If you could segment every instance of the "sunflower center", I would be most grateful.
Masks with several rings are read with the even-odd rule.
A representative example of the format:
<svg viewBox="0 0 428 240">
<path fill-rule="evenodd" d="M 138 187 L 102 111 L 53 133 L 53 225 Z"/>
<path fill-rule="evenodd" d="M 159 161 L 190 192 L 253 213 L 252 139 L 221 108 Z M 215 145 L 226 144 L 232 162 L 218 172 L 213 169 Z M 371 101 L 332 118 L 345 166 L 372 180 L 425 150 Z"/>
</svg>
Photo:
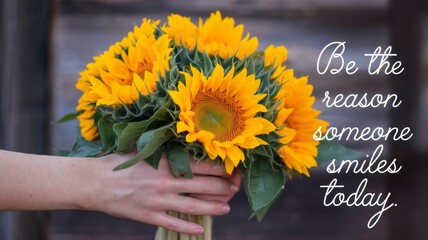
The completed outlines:
<svg viewBox="0 0 428 240">
<path fill-rule="evenodd" d="M 233 98 L 231 99 L 227 98 L 223 92 L 214 92 L 210 91 L 204 92 L 200 91 L 195 97 L 192 102 L 192 106 L 191 110 L 195 113 L 194 119 L 195 125 L 195 132 L 202 130 L 209 131 L 215 135 L 215 139 L 221 142 L 229 141 L 233 140 L 236 136 L 240 135 L 244 129 L 245 117 L 244 119 L 243 112 Z"/>
</svg>

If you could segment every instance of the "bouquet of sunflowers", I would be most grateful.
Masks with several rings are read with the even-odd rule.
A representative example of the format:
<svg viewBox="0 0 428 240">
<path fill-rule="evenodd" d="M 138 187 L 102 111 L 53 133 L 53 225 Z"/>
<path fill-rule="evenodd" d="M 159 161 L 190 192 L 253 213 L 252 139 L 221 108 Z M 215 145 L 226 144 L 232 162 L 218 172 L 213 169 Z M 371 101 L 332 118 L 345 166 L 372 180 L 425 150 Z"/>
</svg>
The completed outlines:
<svg viewBox="0 0 428 240">
<path fill-rule="evenodd" d="M 128 168 L 142 160 L 157 168 L 162 153 L 166 152 L 173 173 L 178 177 L 193 177 L 189 165 L 189 155 L 198 160 L 212 160 L 224 163 L 228 174 L 238 169 L 242 174 L 246 193 L 254 215 L 260 220 L 283 189 L 286 178 L 301 174 L 309 176 L 308 169 L 316 166 L 319 143 L 313 139 L 313 133 L 320 128 L 323 133 L 329 123 L 318 118 L 320 111 L 313 109 L 314 97 L 307 77 L 296 78 L 292 69 L 288 69 L 284 64 L 287 58 L 287 48 L 270 46 L 263 51 L 257 51 L 258 39 L 244 33 L 244 25 L 235 25 L 234 18 L 222 17 L 220 12 L 215 12 L 204 22 L 201 18 L 198 25 L 194 24 L 189 17 L 171 14 L 166 24 L 146 19 L 123 39 L 98 56 L 81 72 L 76 87 L 83 92 L 77 104 L 77 118 L 80 122 L 80 135 L 69 155 L 76 156 L 96 156 L 112 152 L 138 151 L 134 158 L 117 166 L 115 170 Z M 206 216 L 188 216 L 189 219 L 210 226 L 210 218 Z M 156 239 L 167 239 L 168 231 L 160 228 Z M 193 239 L 188 237 L 176 235 L 178 239 Z M 209 233 L 204 239 L 211 239 Z"/>
</svg>

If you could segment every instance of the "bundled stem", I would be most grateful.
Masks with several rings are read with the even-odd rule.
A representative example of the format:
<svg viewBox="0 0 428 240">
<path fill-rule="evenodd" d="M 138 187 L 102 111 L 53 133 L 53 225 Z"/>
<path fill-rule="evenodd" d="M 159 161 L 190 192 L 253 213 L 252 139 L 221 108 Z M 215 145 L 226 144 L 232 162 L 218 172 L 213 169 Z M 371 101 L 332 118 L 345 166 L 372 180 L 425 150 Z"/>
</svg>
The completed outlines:
<svg viewBox="0 0 428 240">
<path fill-rule="evenodd" d="M 168 214 L 175 217 L 178 217 L 184 220 L 200 224 L 205 230 L 203 235 L 193 236 L 195 235 L 190 235 L 182 233 L 178 233 L 161 227 L 158 228 L 156 233 L 155 240 L 212 240 L 212 222 L 213 224 L 212 216 L 205 215 L 201 216 L 190 215 L 173 211 L 169 211 Z"/>
</svg>

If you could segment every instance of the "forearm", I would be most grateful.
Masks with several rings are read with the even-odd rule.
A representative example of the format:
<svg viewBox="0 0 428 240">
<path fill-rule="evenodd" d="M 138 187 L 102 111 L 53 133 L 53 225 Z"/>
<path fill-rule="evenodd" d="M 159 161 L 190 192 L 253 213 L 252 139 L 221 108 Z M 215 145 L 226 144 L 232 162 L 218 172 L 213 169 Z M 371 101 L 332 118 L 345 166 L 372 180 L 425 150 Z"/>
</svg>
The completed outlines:
<svg viewBox="0 0 428 240">
<path fill-rule="evenodd" d="M 91 172 L 95 163 L 95 159 L 83 158 L 72 158 L 26 154 L 0 150 L 0 210 L 40 210 L 63 209 L 80 209 L 85 208 L 85 200 L 92 201 L 88 198 L 92 182 L 94 182 L 91 178 L 96 178 Z"/>
<path fill-rule="evenodd" d="M 190 164 L 195 177 L 191 179 L 181 178 L 176 178 L 172 174 L 165 155 L 161 159 L 157 170 L 153 168 L 143 161 L 139 164 L 125 170 L 112 172 L 114 167 L 133 157 L 133 154 L 113 154 L 98 158 L 72 158 L 26 154 L 4 151 L 0 150 L 0 210 L 36 210 L 81 209 L 105 212 L 114 216 L 122 217 L 163 227 L 190 234 L 201 234 L 203 230 L 198 224 L 189 222 L 167 215 L 165 211 L 174 211 L 197 215 L 222 215 L 230 211 L 227 202 L 236 192 L 240 182 L 239 175 L 229 176 L 226 172 L 222 164 L 219 168 L 214 161 L 205 161 L 198 163 L 192 160 Z M 189 193 L 186 197 L 181 193 Z"/>
</svg>

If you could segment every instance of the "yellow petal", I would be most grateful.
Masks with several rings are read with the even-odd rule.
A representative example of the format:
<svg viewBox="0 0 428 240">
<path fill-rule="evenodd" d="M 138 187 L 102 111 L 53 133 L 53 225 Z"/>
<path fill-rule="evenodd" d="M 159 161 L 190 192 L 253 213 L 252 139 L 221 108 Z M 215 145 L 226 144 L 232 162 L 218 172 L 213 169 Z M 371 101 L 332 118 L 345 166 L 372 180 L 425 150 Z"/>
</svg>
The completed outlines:
<svg viewBox="0 0 428 240">
<path fill-rule="evenodd" d="M 240 147 L 247 149 L 253 149 L 261 144 L 257 141 L 257 138 L 253 136 L 248 136 L 250 137 L 245 138 L 241 136 L 240 137 L 244 140 L 242 141 L 236 142 L 236 146 L 237 145 Z"/>
<path fill-rule="evenodd" d="M 226 157 L 226 151 L 221 145 L 219 141 L 213 141 L 212 144 L 214 147 L 216 151 L 220 157 L 220 158 L 224 160 Z"/>
<path fill-rule="evenodd" d="M 263 125 L 263 129 L 259 132 L 257 133 L 260 134 L 267 134 L 275 130 L 276 128 L 276 126 L 274 124 L 267 120 L 263 118 L 257 117 L 258 118 L 254 118 L 257 122 Z"/>
<path fill-rule="evenodd" d="M 209 79 L 210 79 L 210 85 L 211 91 L 217 91 L 223 82 L 224 80 L 224 69 L 220 66 L 222 65 L 216 65 L 216 66 L 212 74 Z"/>
<path fill-rule="evenodd" d="M 107 67 L 109 71 L 110 72 L 123 79 L 127 79 L 129 76 L 129 71 L 125 63 L 115 58 L 112 58 L 107 61 Z"/>
<path fill-rule="evenodd" d="M 256 113 L 261 112 L 266 112 L 267 110 L 265 106 L 258 104 L 256 105 L 255 105 L 246 111 L 244 115 L 246 117 L 250 117 L 255 115 Z"/>
<path fill-rule="evenodd" d="M 241 162 L 239 161 L 244 160 L 244 156 L 242 152 L 238 147 L 233 145 L 228 149 L 227 150 L 227 157 L 233 162 L 234 166 L 236 166 Z"/>
<path fill-rule="evenodd" d="M 182 121 L 178 121 L 176 127 L 177 125 L 177 133 L 181 133 L 182 132 L 187 131 L 189 130 L 189 126 L 183 122 Z"/>
<path fill-rule="evenodd" d="M 177 91 L 169 90 L 167 91 L 170 96 L 175 104 L 179 106 L 181 109 L 184 105 L 184 104 L 181 98 L 181 96 L 179 92 Z"/>
<path fill-rule="evenodd" d="M 231 175 L 235 167 L 233 162 L 228 158 L 227 157 L 224 161 L 226 172 L 230 175 Z"/>
</svg>

